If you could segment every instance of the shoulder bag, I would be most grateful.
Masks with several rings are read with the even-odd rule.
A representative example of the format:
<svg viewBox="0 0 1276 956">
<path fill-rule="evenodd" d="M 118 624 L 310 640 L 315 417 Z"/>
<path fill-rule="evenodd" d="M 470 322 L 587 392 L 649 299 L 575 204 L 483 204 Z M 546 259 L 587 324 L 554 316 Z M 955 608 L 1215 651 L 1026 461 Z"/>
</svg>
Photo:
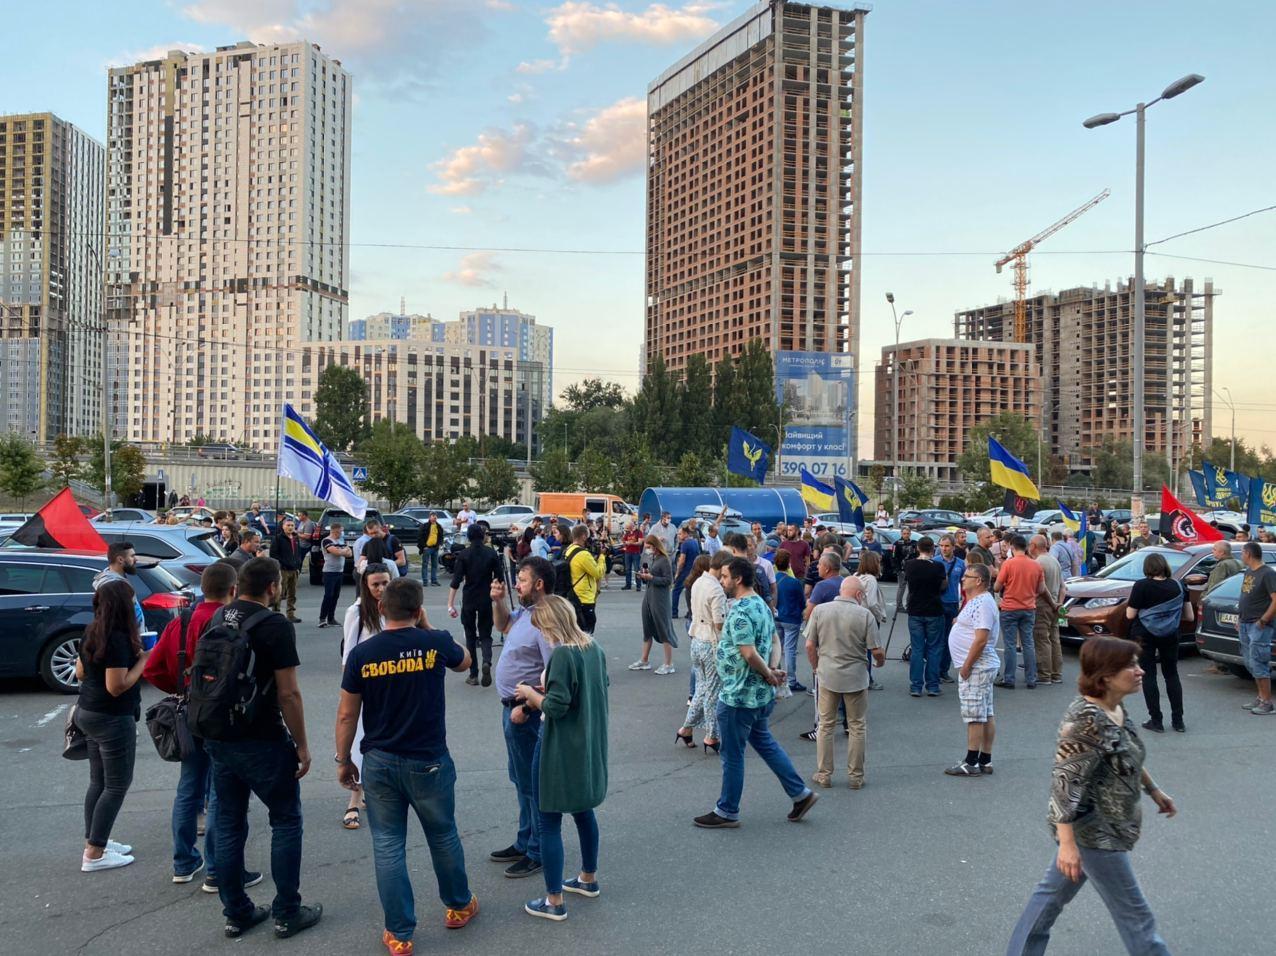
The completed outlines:
<svg viewBox="0 0 1276 956">
<path fill-rule="evenodd" d="M 178 693 L 166 696 L 149 708 L 145 714 L 147 729 L 161 759 L 171 762 L 180 762 L 191 757 L 197 748 L 187 721 L 187 677 L 186 670 L 187 646 L 187 632 L 193 611 L 189 609 L 182 613 L 179 632 L 179 648 L 177 653 L 178 675 Z"/>
</svg>

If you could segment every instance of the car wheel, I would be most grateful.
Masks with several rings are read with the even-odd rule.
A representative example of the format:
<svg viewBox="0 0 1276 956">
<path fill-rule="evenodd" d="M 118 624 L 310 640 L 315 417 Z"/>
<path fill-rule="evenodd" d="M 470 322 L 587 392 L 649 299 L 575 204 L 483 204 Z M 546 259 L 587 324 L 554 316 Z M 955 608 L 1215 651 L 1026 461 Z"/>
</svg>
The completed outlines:
<svg viewBox="0 0 1276 956">
<path fill-rule="evenodd" d="M 83 632 L 72 632 L 58 637 L 49 642 L 42 651 L 39 664 L 39 672 L 42 679 L 51 690 L 65 694 L 78 694 L 80 683 L 75 673 L 80 643 L 83 638 Z"/>
</svg>

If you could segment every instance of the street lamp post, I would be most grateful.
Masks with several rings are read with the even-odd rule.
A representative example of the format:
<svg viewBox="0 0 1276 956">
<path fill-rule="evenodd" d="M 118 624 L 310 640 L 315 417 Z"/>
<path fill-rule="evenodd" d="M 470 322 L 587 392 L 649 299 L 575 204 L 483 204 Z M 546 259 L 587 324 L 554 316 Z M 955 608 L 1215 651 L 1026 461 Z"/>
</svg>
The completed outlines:
<svg viewBox="0 0 1276 956">
<path fill-rule="evenodd" d="M 101 333 L 102 341 L 101 370 L 101 394 L 104 467 L 103 511 L 109 513 L 112 505 L 111 446 L 111 421 L 109 400 L 108 349 L 109 341 L 107 315 L 108 310 L 106 299 L 107 282 L 100 257 L 89 243 L 85 249 L 93 258 L 97 273 L 101 277 L 102 290 L 101 323 L 97 330 Z M 118 250 L 113 248 L 108 254 L 108 258 L 118 258 L 120 254 Z"/>
<path fill-rule="evenodd" d="M 1222 390 L 1227 393 L 1226 399 L 1216 388 L 1214 394 L 1225 402 L 1231 411 L 1231 438 L 1230 443 L 1231 449 L 1229 471 L 1235 472 L 1236 443 L 1235 420 L 1235 408 L 1229 387 L 1223 385 Z"/>
<path fill-rule="evenodd" d="M 1112 123 L 1132 113 L 1136 115 L 1136 155 L 1134 316 L 1132 365 L 1133 369 L 1133 487 L 1132 510 L 1137 514 L 1142 514 L 1142 473 L 1143 445 L 1146 435 L 1144 387 L 1145 337 L 1144 234 L 1145 110 L 1159 101 L 1176 97 L 1204 80 L 1200 74 L 1190 74 L 1165 87 L 1160 96 L 1148 103 L 1139 102 L 1133 109 L 1120 113 L 1104 113 L 1093 116 L 1083 122 L 1085 128 L 1092 129 Z M 1167 364 L 1172 359 L 1167 346 Z"/>
<path fill-rule="evenodd" d="M 900 463 L 899 462 L 899 355 L 900 333 L 903 319 L 912 314 L 914 310 L 906 310 L 901 315 L 896 313 L 894 296 L 892 292 L 886 292 L 886 300 L 891 305 L 895 330 L 895 349 L 892 359 L 892 418 L 893 486 L 892 505 L 898 492 Z"/>
</svg>

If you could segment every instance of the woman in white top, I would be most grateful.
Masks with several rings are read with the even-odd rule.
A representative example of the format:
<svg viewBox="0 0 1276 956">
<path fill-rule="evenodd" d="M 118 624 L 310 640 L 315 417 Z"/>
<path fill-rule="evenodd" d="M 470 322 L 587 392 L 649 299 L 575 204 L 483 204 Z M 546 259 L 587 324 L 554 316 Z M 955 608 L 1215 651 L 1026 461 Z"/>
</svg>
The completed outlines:
<svg viewBox="0 0 1276 956">
<path fill-rule="evenodd" d="M 711 557 L 703 553 L 695 559 L 689 579 L 692 620 L 689 630 L 691 662 L 695 679 L 694 692 L 682 726 L 676 732 L 676 741 L 694 749 L 693 728 L 698 727 L 705 731 L 703 742 L 706 754 L 710 749 L 717 753 L 720 749 L 717 730 L 716 711 L 721 685 L 715 662 L 716 651 L 726 612 L 726 596 L 718 577 L 718 570 L 735 556 L 724 548 Z"/>
<path fill-rule="evenodd" d="M 349 654 L 354 647 L 379 633 L 384 626 L 380 608 L 380 600 L 393 575 L 388 566 L 381 562 L 372 562 L 367 565 L 359 579 L 357 601 L 349 607 L 345 615 L 343 625 L 342 662 L 344 666 Z M 342 820 L 343 825 L 347 830 L 360 829 L 360 813 L 363 803 L 362 788 L 356 784 L 350 791 L 349 803 Z M 362 773 L 361 743 L 363 735 L 363 724 L 360 716 L 351 752 L 351 759 Z"/>
</svg>

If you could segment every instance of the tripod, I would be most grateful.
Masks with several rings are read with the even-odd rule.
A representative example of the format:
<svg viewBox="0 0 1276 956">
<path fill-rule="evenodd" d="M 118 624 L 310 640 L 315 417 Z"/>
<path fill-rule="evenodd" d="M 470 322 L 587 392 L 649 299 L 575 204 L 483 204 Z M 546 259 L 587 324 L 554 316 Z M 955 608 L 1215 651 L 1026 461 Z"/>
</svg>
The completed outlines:
<svg viewBox="0 0 1276 956">
<path fill-rule="evenodd" d="M 906 583 L 900 582 L 897 587 L 897 592 L 894 612 L 888 633 L 888 638 L 884 653 L 889 659 L 889 649 L 895 627 L 900 611 L 900 607 L 906 603 L 907 595 Z M 898 660 L 907 661 L 911 659 L 911 645 L 905 648 Z"/>
</svg>

